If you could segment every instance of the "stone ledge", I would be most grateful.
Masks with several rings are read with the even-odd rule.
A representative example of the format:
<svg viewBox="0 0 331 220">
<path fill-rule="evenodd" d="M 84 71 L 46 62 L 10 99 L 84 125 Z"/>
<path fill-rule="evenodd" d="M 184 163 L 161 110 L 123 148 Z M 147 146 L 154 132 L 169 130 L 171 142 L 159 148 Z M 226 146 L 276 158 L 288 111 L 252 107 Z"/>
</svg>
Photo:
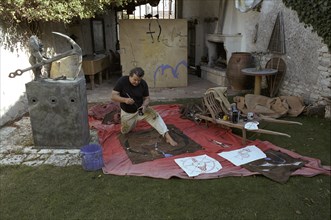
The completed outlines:
<svg viewBox="0 0 331 220">
<path fill-rule="evenodd" d="M 228 82 L 226 76 L 226 70 L 224 69 L 208 67 L 209 66 L 201 66 L 201 78 L 205 79 L 218 85 L 221 86 L 227 87 L 228 86 Z"/>
</svg>

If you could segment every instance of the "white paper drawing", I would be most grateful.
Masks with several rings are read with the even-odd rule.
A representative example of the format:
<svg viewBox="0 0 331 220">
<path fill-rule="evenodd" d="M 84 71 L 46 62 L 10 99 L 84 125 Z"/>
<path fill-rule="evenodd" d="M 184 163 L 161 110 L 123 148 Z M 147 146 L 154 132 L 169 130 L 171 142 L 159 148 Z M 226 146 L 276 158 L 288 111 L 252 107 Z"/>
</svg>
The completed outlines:
<svg viewBox="0 0 331 220">
<path fill-rule="evenodd" d="M 212 158 L 207 155 L 199 155 L 201 156 L 190 157 L 180 158 L 174 159 L 177 164 L 186 172 L 189 177 L 193 177 L 203 173 L 213 173 L 219 171 L 222 167 L 220 163 L 216 160 Z"/>
<path fill-rule="evenodd" d="M 225 152 L 219 153 L 218 155 L 228 160 L 235 165 L 238 166 L 254 161 L 259 159 L 266 158 L 266 154 L 264 152 L 254 145 L 249 145 L 244 148 L 236 150 Z"/>
</svg>

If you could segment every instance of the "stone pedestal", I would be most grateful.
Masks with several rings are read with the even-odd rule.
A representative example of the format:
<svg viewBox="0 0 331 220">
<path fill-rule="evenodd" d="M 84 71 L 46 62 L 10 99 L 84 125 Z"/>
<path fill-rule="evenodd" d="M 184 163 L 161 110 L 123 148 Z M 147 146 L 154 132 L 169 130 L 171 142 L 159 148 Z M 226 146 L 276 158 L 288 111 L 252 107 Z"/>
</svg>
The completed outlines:
<svg viewBox="0 0 331 220">
<path fill-rule="evenodd" d="M 225 69 L 221 69 L 216 67 L 214 68 L 207 66 L 201 66 L 201 78 L 205 79 L 216 84 L 220 86 L 227 87 L 228 85 L 228 83 L 226 77 L 226 71 Z"/>
<path fill-rule="evenodd" d="M 88 115 L 85 78 L 80 77 L 74 80 L 57 80 L 48 79 L 41 81 L 33 81 L 26 84 L 26 90 L 28 101 L 31 124 L 34 142 L 35 147 L 58 148 L 79 148 L 89 143 L 90 135 L 88 121 Z"/>
</svg>

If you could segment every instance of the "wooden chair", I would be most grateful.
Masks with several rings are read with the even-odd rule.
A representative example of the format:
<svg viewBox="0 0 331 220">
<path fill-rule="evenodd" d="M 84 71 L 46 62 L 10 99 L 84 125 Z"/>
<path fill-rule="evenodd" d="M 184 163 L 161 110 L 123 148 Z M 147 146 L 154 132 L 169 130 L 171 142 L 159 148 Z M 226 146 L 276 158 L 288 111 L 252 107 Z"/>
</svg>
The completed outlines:
<svg viewBox="0 0 331 220">
<path fill-rule="evenodd" d="M 269 97 L 275 97 L 277 94 L 284 77 L 286 72 L 286 65 L 283 59 L 278 57 L 273 57 L 275 58 L 271 58 L 266 64 L 266 68 L 270 69 L 276 69 L 279 71 L 274 75 L 272 75 L 266 76 L 266 81 L 267 81 Z"/>
</svg>

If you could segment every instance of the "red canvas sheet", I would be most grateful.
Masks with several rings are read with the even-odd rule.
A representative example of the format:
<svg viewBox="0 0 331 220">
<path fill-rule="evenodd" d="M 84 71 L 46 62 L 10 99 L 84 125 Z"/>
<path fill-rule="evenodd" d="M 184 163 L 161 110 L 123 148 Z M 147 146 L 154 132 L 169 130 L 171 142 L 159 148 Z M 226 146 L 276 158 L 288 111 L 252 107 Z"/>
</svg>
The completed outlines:
<svg viewBox="0 0 331 220">
<path fill-rule="evenodd" d="M 106 174 L 144 176 L 156 178 L 168 179 L 172 177 L 176 177 L 186 179 L 192 179 L 175 163 L 174 159 L 191 156 L 196 156 L 206 154 L 220 162 L 223 168 L 217 172 L 198 175 L 194 179 L 209 179 L 230 176 L 247 176 L 257 174 L 239 166 L 234 165 L 217 154 L 223 151 L 228 151 L 243 148 L 241 137 L 232 133 L 230 129 L 226 129 L 212 123 L 208 123 L 208 128 L 203 122 L 199 125 L 189 120 L 180 118 L 180 105 L 160 105 L 152 107 L 159 112 L 166 124 L 172 124 L 179 128 L 182 132 L 204 148 L 204 150 L 200 150 L 193 153 L 187 153 L 167 158 L 163 158 L 138 164 L 133 164 L 120 144 L 118 137 L 120 133 L 120 124 L 107 125 L 101 124 L 101 121 L 90 118 L 90 125 L 98 130 L 99 139 L 103 149 L 104 166 L 103 171 Z M 292 173 L 292 175 L 302 175 L 308 177 L 314 176 L 320 174 L 331 175 L 331 166 L 322 166 L 319 159 L 302 156 L 296 153 L 276 146 L 269 142 L 257 140 L 253 141 L 248 140 L 246 145 L 255 145 L 263 151 L 271 149 L 285 153 L 294 158 L 298 158 L 307 161 L 306 165 Z M 210 139 L 219 141 L 230 145 L 230 148 L 223 148 L 209 141 Z M 145 121 L 140 121 L 135 130 L 151 128 Z"/>
</svg>

